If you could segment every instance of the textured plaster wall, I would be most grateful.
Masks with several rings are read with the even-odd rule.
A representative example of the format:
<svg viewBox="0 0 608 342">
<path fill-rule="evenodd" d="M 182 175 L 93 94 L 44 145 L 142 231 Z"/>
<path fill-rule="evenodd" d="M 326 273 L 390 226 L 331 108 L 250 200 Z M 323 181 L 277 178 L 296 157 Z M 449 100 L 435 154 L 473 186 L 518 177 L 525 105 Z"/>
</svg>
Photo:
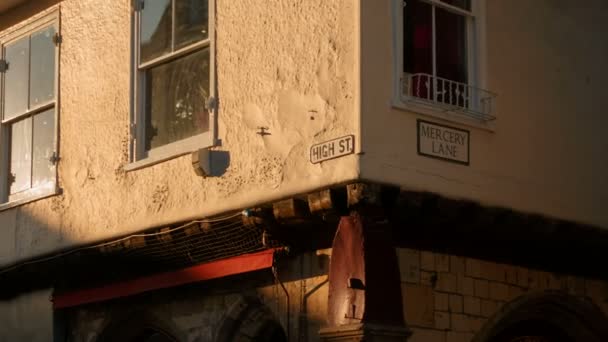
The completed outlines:
<svg viewBox="0 0 608 342">
<path fill-rule="evenodd" d="M 608 228 L 608 160 L 604 157 L 608 151 L 605 130 L 608 125 L 606 88 L 608 48 L 606 24 L 608 17 L 608 3 L 601 0 L 589 0 L 583 5 L 564 0 L 548 1 L 513 1 L 485 0 L 486 14 L 486 42 L 484 51 L 487 63 L 485 76 L 488 89 L 498 94 L 496 110 L 498 117 L 494 132 L 428 117 L 392 107 L 393 81 L 393 53 L 391 0 L 361 2 L 361 80 L 362 144 L 361 173 L 363 178 L 392 183 L 406 188 L 436 192 L 452 197 L 472 199 L 486 204 L 503 206 L 597 225 Z M 464 166 L 417 155 L 416 122 L 419 118 L 470 130 L 470 166 Z"/>
<path fill-rule="evenodd" d="M 131 55 L 131 16 L 130 1 L 64 0 L 59 3 L 63 41 L 60 52 L 59 141 L 61 159 L 58 169 L 61 195 L 0 212 L 2 250 L 0 254 L 0 263 L 5 264 L 65 247 L 128 233 L 146 228 L 245 207 L 356 178 L 358 174 L 357 156 L 353 155 L 317 165 L 309 164 L 309 149 L 312 144 L 357 132 L 357 108 L 355 104 L 357 75 L 355 47 L 355 3 L 349 0 L 329 1 L 235 1 L 217 0 L 216 27 L 217 88 L 220 104 L 218 125 L 222 151 L 229 151 L 231 163 L 224 176 L 204 179 L 195 175 L 188 155 L 135 171 L 125 172 L 123 168 L 129 161 L 129 138 Z M 30 6 L 0 14 L 0 34 L 22 24 L 42 9 L 31 1 Z M 262 137 L 256 133 L 258 125 L 268 127 L 271 135 Z M 46 7 L 58 1 L 46 1 Z"/>
</svg>

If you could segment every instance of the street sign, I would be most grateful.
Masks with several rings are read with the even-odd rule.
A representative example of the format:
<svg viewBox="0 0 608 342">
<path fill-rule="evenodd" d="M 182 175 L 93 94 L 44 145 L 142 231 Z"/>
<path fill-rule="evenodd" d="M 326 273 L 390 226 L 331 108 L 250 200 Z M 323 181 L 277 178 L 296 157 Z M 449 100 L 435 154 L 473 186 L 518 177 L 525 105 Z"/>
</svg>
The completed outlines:
<svg viewBox="0 0 608 342">
<path fill-rule="evenodd" d="M 349 135 L 344 137 L 338 138 L 328 141 L 313 145 L 310 150 L 310 161 L 314 164 L 322 162 L 328 160 L 333 159 L 354 153 L 354 135 Z"/>
</svg>

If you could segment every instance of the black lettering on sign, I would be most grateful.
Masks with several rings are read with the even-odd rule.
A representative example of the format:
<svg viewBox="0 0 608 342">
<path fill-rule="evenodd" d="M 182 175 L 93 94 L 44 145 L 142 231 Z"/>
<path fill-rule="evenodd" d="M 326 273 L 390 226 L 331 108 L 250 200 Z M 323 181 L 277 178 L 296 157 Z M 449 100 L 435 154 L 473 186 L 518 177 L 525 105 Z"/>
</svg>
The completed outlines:
<svg viewBox="0 0 608 342">
<path fill-rule="evenodd" d="M 347 136 L 335 139 L 325 142 L 313 145 L 310 150 L 310 161 L 314 164 L 322 162 L 328 160 L 333 159 L 354 153 L 354 135 Z"/>
<path fill-rule="evenodd" d="M 417 120 L 417 150 L 419 155 L 435 158 L 467 165 L 469 165 L 470 138 L 469 137 L 471 132 L 457 128 L 443 125 L 422 120 Z"/>
</svg>

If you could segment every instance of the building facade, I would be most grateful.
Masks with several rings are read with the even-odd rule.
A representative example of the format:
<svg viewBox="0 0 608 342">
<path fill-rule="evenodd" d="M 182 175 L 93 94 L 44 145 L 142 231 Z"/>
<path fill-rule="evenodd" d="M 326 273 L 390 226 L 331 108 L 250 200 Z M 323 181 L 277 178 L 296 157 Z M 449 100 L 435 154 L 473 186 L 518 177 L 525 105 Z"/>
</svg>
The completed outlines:
<svg viewBox="0 0 608 342">
<path fill-rule="evenodd" d="M 0 341 L 485 341 L 607 341 L 608 285 L 601 263 L 608 255 L 608 172 L 605 106 L 608 4 L 601 0 L 589 0 L 583 5 L 566 1 L 434 0 L 323 1 L 129 0 L 11 0 L 0 3 L 0 284 Z"/>
</svg>

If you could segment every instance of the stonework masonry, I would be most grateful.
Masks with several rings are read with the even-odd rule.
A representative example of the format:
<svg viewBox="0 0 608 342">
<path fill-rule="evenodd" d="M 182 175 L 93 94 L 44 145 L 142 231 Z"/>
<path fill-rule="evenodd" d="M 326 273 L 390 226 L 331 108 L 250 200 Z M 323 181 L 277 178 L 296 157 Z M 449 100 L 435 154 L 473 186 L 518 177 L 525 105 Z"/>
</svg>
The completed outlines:
<svg viewBox="0 0 608 342">
<path fill-rule="evenodd" d="M 608 315 L 608 282 L 563 274 L 559 274 L 523 267 L 433 252 L 399 248 L 397 253 L 402 276 L 402 294 L 405 320 L 413 332 L 409 342 L 470 342 L 489 319 L 497 315 L 501 315 L 504 305 L 525 294 L 550 290 L 558 290 L 583 299 L 591 301 L 601 309 L 604 313 Z"/>
<path fill-rule="evenodd" d="M 559 274 L 517 266 L 413 249 L 397 249 L 402 278 L 401 283 L 405 320 L 413 333 L 408 342 L 470 342 L 490 320 L 502 316 L 506 304 L 525 294 L 536 293 L 547 290 L 556 290 L 592 302 L 606 314 L 608 313 L 608 282 L 569 275 Z M 95 304 L 68 310 L 69 337 L 74 341 L 96 341 L 111 321 L 120 317 L 120 312 L 135 309 L 148 313 L 166 323 L 170 331 L 183 341 L 214 341 L 225 317 L 229 316 L 230 308 L 247 296 L 258 298 L 270 311 L 286 331 L 289 322 L 290 341 L 320 341 L 319 330 L 326 325 L 328 292 L 327 273 L 331 249 L 304 254 L 287 260 L 279 270 L 279 274 L 283 279 L 289 298 L 272 278 L 269 273 L 265 275 L 265 283 L 261 284 L 256 276 L 246 275 L 211 285 L 203 284 L 151 293 L 118 301 Z"/>
</svg>

